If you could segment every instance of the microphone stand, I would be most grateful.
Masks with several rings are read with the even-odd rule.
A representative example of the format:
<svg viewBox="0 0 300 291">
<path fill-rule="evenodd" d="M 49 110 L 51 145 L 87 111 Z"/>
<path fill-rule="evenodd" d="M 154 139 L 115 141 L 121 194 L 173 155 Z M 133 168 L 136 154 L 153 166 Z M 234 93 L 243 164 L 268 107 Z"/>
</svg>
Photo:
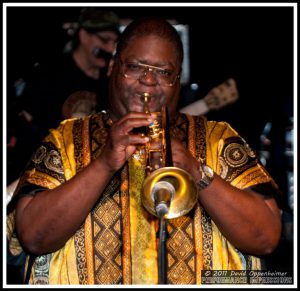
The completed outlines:
<svg viewBox="0 0 300 291">
<path fill-rule="evenodd" d="M 159 284 L 167 284 L 167 249 L 166 245 L 167 237 L 167 222 L 165 218 L 164 220 L 164 215 L 170 210 L 168 205 L 170 202 L 172 194 L 171 193 L 172 189 L 165 188 L 161 185 L 167 186 L 168 182 L 159 181 L 156 185 L 160 184 L 160 189 L 154 192 L 154 195 L 156 203 L 156 213 L 160 219 L 159 223 L 159 241 L 158 258 L 158 262 Z"/>
<path fill-rule="evenodd" d="M 165 219 L 161 215 L 160 219 L 159 234 L 159 245 L 158 258 L 159 278 L 159 284 L 167 284 L 167 258 L 166 254 L 167 254 L 166 250 L 166 246 L 167 232 L 166 225 L 167 223 Z"/>
<path fill-rule="evenodd" d="M 167 222 L 164 218 L 164 214 L 168 212 L 168 211 L 160 215 L 159 243 L 158 261 L 159 273 L 159 284 L 167 284 L 167 250 L 166 246 L 167 236 Z M 173 163 L 171 147 L 171 142 L 169 128 L 169 122 L 168 109 L 167 107 L 163 107 L 162 111 L 164 111 L 162 116 L 166 117 L 161 121 L 163 122 L 163 126 L 166 130 L 165 129 L 166 139 L 166 166 L 173 166 Z"/>
</svg>

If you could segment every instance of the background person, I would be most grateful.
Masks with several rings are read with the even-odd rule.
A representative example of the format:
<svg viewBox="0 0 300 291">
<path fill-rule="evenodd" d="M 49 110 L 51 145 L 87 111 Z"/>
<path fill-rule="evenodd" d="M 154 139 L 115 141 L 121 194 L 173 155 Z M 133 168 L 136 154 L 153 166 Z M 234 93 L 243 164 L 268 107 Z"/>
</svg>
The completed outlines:
<svg viewBox="0 0 300 291">
<path fill-rule="evenodd" d="M 68 30 L 72 32 L 72 38 L 65 48 L 65 52 L 55 58 L 55 62 L 52 58 L 37 65 L 31 73 L 25 77 L 22 83 L 22 91 L 17 93 L 22 96 L 13 97 L 13 90 L 8 91 L 9 108 L 14 110 L 10 112 L 8 123 L 8 174 L 8 185 L 17 179 L 33 151 L 40 142 L 48 133 L 49 128 L 55 128 L 63 119 L 72 117 L 73 105 L 84 101 L 91 113 L 105 109 L 107 105 L 107 67 L 114 51 L 119 34 L 119 18 L 115 13 L 104 8 L 95 8 L 89 7 L 81 10 L 78 22 L 72 24 Z M 80 110 L 86 112 L 86 108 Z"/>
</svg>

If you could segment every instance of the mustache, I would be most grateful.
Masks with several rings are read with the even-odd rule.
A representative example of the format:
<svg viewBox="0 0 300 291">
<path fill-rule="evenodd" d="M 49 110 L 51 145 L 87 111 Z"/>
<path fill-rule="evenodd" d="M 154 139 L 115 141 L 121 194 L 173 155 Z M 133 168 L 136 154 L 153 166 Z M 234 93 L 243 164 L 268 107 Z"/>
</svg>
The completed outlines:
<svg viewBox="0 0 300 291">
<path fill-rule="evenodd" d="M 112 53 L 107 52 L 102 49 L 98 47 L 95 47 L 93 50 L 93 55 L 97 58 L 102 58 L 107 62 L 109 62 L 113 55 Z"/>
</svg>

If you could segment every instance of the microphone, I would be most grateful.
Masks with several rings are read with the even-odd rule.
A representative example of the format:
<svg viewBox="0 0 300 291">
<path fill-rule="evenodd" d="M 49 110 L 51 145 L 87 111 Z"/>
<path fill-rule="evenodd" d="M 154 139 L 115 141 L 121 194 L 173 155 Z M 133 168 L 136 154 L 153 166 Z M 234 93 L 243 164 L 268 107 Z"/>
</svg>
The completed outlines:
<svg viewBox="0 0 300 291">
<path fill-rule="evenodd" d="M 169 212 L 170 203 L 175 194 L 175 188 L 173 184 L 169 182 L 165 181 L 158 181 L 154 186 L 152 192 L 152 199 L 154 200 L 155 204 L 155 208 L 156 212 L 159 217 L 162 217 Z"/>
<path fill-rule="evenodd" d="M 107 52 L 104 50 L 98 47 L 95 47 L 93 50 L 93 55 L 97 58 L 102 58 L 107 62 L 109 62 L 113 55 L 112 53 Z"/>
</svg>

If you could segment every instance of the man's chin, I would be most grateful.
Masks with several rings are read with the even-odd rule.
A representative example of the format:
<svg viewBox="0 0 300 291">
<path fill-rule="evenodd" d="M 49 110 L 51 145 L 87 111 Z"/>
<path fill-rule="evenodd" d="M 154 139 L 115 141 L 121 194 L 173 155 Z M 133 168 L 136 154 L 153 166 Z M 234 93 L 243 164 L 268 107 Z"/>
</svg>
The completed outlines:
<svg viewBox="0 0 300 291">
<path fill-rule="evenodd" d="M 101 58 L 97 58 L 97 67 L 101 70 L 102 70 L 108 67 L 108 63 L 105 59 Z"/>
</svg>

